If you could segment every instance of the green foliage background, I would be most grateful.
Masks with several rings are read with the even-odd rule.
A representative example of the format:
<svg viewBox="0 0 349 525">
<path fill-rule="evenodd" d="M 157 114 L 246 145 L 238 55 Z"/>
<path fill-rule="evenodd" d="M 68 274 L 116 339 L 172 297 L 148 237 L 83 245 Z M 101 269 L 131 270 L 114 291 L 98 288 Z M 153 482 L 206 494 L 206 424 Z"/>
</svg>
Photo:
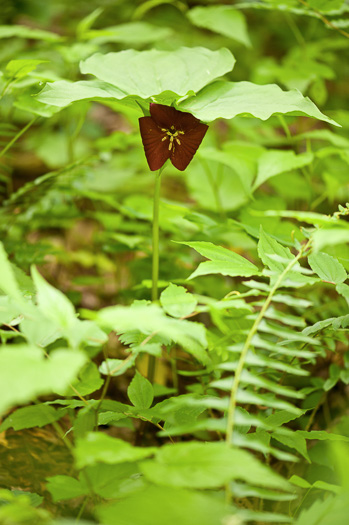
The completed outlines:
<svg viewBox="0 0 349 525">
<path fill-rule="evenodd" d="M 349 213 L 349 83 L 349 4 L 347 0 L 266 0 L 239 2 L 141 1 L 3 1 L 0 14 L 0 338 L 0 458 L 0 523 L 5 525 L 95 523 L 110 525 L 232 525 L 278 523 L 346 525 L 349 511 L 348 327 Z M 160 211 L 160 299 L 151 303 L 153 190 L 156 175 L 148 170 L 137 122 L 153 101 L 187 111 L 210 125 L 207 135 L 188 168 L 180 173 L 168 162 L 162 175 Z M 149 357 L 157 362 L 154 385 L 146 378 Z"/>
</svg>

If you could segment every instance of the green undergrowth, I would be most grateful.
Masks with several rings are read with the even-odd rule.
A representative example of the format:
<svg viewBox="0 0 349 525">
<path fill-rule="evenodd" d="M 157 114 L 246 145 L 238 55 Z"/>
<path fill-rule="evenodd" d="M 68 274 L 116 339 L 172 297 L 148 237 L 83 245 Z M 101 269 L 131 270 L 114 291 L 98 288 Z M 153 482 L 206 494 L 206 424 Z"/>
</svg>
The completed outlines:
<svg viewBox="0 0 349 525">
<path fill-rule="evenodd" d="M 81 525 L 233 525 L 279 523 L 302 525 L 346 525 L 349 508 L 349 418 L 348 414 L 349 246 L 349 131 L 348 93 L 349 5 L 346 1 L 301 0 L 220 3 L 125 2 L 115 5 L 77 2 L 25 3 L 23 20 L 10 1 L 0 16 L 0 39 L 7 44 L 0 50 L 0 232 L 0 455 L 4 468 L 0 475 L 0 524 Z M 182 172 L 167 162 L 162 173 L 159 209 L 159 281 L 154 285 L 153 196 L 156 174 L 148 169 L 138 128 L 138 118 L 149 114 L 149 103 L 173 106 L 210 126 L 188 169 Z M 147 371 L 149 363 L 155 363 L 154 379 Z"/>
</svg>

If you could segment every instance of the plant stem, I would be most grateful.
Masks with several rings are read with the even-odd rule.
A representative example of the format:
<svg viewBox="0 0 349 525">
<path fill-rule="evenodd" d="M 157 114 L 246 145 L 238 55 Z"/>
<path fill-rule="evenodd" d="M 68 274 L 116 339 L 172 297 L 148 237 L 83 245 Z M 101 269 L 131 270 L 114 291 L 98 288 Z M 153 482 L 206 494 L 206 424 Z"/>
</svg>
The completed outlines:
<svg viewBox="0 0 349 525">
<path fill-rule="evenodd" d="M 27 131 L 38 118 L 36 115 L 27 125 L 18 132 L 15 136 L 0 152 L 0 158 L 4 155 L 21 136 Z"/>
<path fill-rule="evenodd" d="M 152 234 L 152 301 L 155 302 L 158 300 L 158 287 L 159 265 L 159 208 L 160 198 L 161 176 L 163 168 L 160 168 L 156 175 L 154 192 L 153 203 L 153 211 Z M 153 384 L 155 371 L 155 356 L 149 356 L 148 367 L 148 372 L 147 376 L 149 381 Z"/>
<path fill-rule="evenodd" d="M 278 115 L 278 118 L 281 125 L 283 129 L 288 140 L 290 140 L 292 139 L 292 135 L 291 134 L 288 126 L 283 116 L 282 115 Z"/>
<path fill-rule="evenodd" d="M 347 38 L 349 38 L 349 33 L 345 31 L 338 27 L 325 17 L 321 12 L 309 5 L 307 1 L 305 0 L 297 0 L 306 7 L 313 11 L 328 27 L 337 31 L 341 34 Z"/>
<path fill-rule="evenodd" d="M 200 156 L 200 160 L 203 166 L 210 184 L 212 188 L 213 195 L 215 200 L 216 207 L 218 212 L 222 218 L 225 218 L 225 214 L 220 197 L 219 190 L 219 185 L 213 176 L 211 171 L 206 160 Z M 222 164 L 219 164 L 219 168 L 217 169 L 221 170 L 223 166 Z"/>
<path fill-rule="evenodd" d="M 311 241 L 308 241 L 302 248 L 294 259 L 289 263 L 276 280 L 257 317 L 254 322 L 252 327 L 247 337 L 243 348 L 240 357 L 236 371 L 230 397 L 228 412 L 226 435 L 226 442 L 227 446 L 232 446 L 232 441 L 234 426 L 234 418 L 236 406 L 238 389 L 247 354 L 252 340 L 257 331 L 259 325 L 263 318 L 265 313 L 269 306 L 275 293 L 281 284 L 284 278 L 287 274 L 303 255 L 309 246 Z"/>
</svg>

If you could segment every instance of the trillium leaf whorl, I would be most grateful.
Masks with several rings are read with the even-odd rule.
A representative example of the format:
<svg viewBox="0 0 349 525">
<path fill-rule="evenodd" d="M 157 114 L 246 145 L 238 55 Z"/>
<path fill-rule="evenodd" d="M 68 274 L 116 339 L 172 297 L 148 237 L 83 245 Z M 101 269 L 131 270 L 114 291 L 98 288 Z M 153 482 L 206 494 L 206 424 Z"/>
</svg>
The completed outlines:
<svg viewBox="0 0 349 525">
<path fill-rule="evenodd" d="M 150 116 L 141 117 L 139 120 L 140 131 L 147 160 L 150 170 L 155 171 L 161 168 L 168 158 L 173 164 L 179 171 L 184 171 L 191 161 L 206 133 L 208 126 L 202 123 L 191 114 L 179 111 L 172 107 L 160 104 L 150 103 Z"/>
</svg>

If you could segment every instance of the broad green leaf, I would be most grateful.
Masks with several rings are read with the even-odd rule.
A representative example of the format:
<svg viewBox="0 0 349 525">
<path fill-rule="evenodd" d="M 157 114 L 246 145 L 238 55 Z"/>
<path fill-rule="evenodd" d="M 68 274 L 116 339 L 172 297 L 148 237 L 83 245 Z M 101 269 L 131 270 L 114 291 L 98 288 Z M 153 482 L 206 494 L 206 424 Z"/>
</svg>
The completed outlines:
<svg viewBox="0 0 349 525">
<path fill-rule="evenodd" d="M 3 431 L 9 428 L 12 428 L 17 431 L 26 428 L 41 427 L 51 423 L 62 417 L 65 413 L 65 410 L 57 410 L 51 406 L 48 406 L 44 404 L 38 404 L 17 409 L 9 416 L 4 420 L 0 427 L 0 431 Z"/>
<path fill-rule="evenodd" d="M 126 498 L 98 506 L 96 513 L 101 523 L 107 525 L 165 525 L 218 525 L 222 525 L 225 520 L 236 520 L 234 508 L 226 506 L 223 500 L 211 496 L 205 493 L 164 487 L 150 486 L 138 491 Z"/>
<path fill-rule="evenodd" d="M 12 490 L 0 489 L 0 497 L 2 503 L 0 507 L 0 523 L 5 524 L 34 523 L 39 525 L 47 523 L 50 520 L 51 516 L 48 511 L 42 508 L 35 508 L 41 503 L 40 496 L 34 493 L 29 493 L 23 490 Z"/>
<path fill-rule="evenodd" d="M 298 518 L 294 523 L 296 525 L 343 525 L 346 523 L 348 516 L 348 498 L 346 492 L 335 496 L 331 495 L 323 500 L 321 499 L 316 499 L 310 507 L 302 509 Z"/>
<path fill-rule="evenodd" d="M 75 439 L 80 439 L 85 437 L 87 433 L 93 431 L 96 423 L 96 412 L 93 406 L 89 405 L 80 409 L 77 415 L 74 419 L 73 429 L 74 431 L 74 435 Z"/>
<path fill-rule="evenodd" d="M 67 335 L 72 346 L 75 348 L 79 347 L 82 343 L 92 346 L 100 346 L 107 342 L 108 338 L 107 334 L 97 326 L 97 324 L 93 321 L 82 321 L 74 317 L 72 326 Z"/>
<path fill-rule="evenodd" d="M 258 485 L 275 488 L 288 489 L 288 484 L 284 479 L 262 464 L 255 458 L 245 451 L 233 448 L 228 448 L 225 443 L 205 443 L 192 441 L 188 443 L 180 443 L 165 445 L 158 450 L 154 460 L 145 461 L 140 464 L 141 469 L 145 476 L 153 483 L 172 487 L 195 488 L 213 488 L 222 486 L 231 480 L 240 479 Z"/>
<path fill-rule="evenodd" d="M 60 108 L 54 105 L 50 105 L 41 103 L 38 99 L 30 95 L 24 94 L 19 96 L 18 96 L 14 102 L 14 106 L 20 110 L 27 111 L 33 114 L 46 118 L 50 118 L 55 114 L 60 111 Z"/>
<path fill-rule="evenodd" d="M 13 78 L 20 79 L 25 77 L 39 65 L 46 62 L 45 60 L 40 60 L 23 59 L 19 60 L 12 60 L 6 65 L 5 71 L 7 76 Z"/>
<path fill-rule="evenodd" d="M 103 384 L 103 379 L 102 379 L 95 363 L 90 360 L 82 369 L 79 374 L 78 378 L 72 384 L 75 390 L 69 387 L 67 391 L 62 393 L 71 396 L 77 396 L 76 391 L 78 391 L 80 395 L 84 396 L 92 393 L 99 389 Z"/>
<path fill-rule="evenodd" d="M 195 309 L 197 304 L 196 298 L 183 287 L 170 283 L 168 287 L 161 293 L 160 299 L 160 303 L 166 313 L 176 318 L 185 317 L 192 313 Z"/>
<path fill-rule="evenodd" d="M 239 178 L 244 189 L 247 194 L 251 194 L 251 186 L 256 173 L 258 157 L 266 151 L 261 146 L 240 141 L 224 143 L 223 145 L 224 151 L 211 147 L 200 147 L 198 151 L 198 157 L 207 160 L 216 162 L 224 165 L 230 167 Z M 222 187 L 223 182 L 221 173 L 217 172 L 216 176 L 219 194 L 223 205 L 229 196 L 230 200 L 236 190 L 236 186 L 231 192 L 227 191 L 227 187 Z M 190 187 L 193 170 L 192 169 L 187 179 Z M 225 177 L 232 179 L 230 170 L 229 171 Z M 211 181 L 208 178 L 208 183 Z M 224 209 L 230 209 L 226 207 Z M 201 178 L 202 181 L 202 173 Z"/>
<path fill-rule="evenodd" d="M 259 85 L 244 81 L 235 83 L 219 81 L 212 84 L 201 90 L 197 96 L 189 98 L 180 104 L 179 109 L 193 113 L 197 118 L 208 122 L 219 118 L 230 119 L 236 116 L 253 116 L 265 121 L 273 115 L 303 115 L 321 120 L 339 126 L 337 123 L 319 111 L 315 104 L 308 98 L 303 96 L 298 90 L 282 91 L 280 87 L 274 84 L 264 85 Z"/>
<path fill-rule="evenodd" d="M 126 370 L 134 366 L 137 356 L 137 352 L 135 352 L 133 357 L 129 359 L 127 358 L 123 360 L 117 359 L 108 359 L 102 362 L 99 368 L 100 373 L 104 375 L 110 375 L 114 377 L 124 374 Z M 132 350 L 133 352 L 135 347 L 133 347 Z"/>
<path fill-rule="evenodd" d="M 40 309 L 32 304 L 28 304 L 25 308 L 25 318 L 20 323 L 20 330 L 26 338 L 29 343 L 44 348 L 56 341 L 58 339 L 62 337 L 62 332 L 53 321 L 46 318 L 44 323 L 43 320 L 43 315 Z"/>
<path fill-rule="evenodd" d="M 195 93 L 216 78 L 222 76 L 233 68 L 235 60 L 230 51 L 224 48 L 217 51 L 213 51 L 203 48 L 189 48 L 183 47 L 172 52 L 153 50 L 139 52 L 131 49 L 115 53 L 109 53 L 105 55 L 96 54 L 81 63 L 80 67 L 83 74 L 91 74 L 104 81 L 114 85 L 128 95 L 135 95 L 146 99 L 169 90 L 177 95 L 183 96 L 191 92 Z"/>
<path fill-rule="evenodd" d="M 334 246 L 340 244 L 347 244 L 349 241 L 349 229 L 347 223 L 344 221 L 340 221 L 341 224 L 337 226 L 342 226 L 344 227 L 330 228 L 323 228 L 318 230 L 314 232 L 313 237 L 313 248 L 314 252 L 320 251 L 322 249 L 327 246 Z"/>
<path fill-rule="evenodd" d="M 79 371 L 86 361 L 85 355 L 79 352 L 63 349 L 54 350 L 50 355 L 49 359 L 45 359 L 44 351 L 34 346 L 18 345 L 4 346 L 0 350 L 0 413 L 4 412 L 10 408 L 17 405 L 26 403 L 43 394 L 47 394 L 65 389 L 76 377 Z"/>
<path fill-rule="evenodd" d="M 194 25 L 216 32 L 241 43 L 250 48 L 251 44 L 248 34 L 244 15 L 231 6 L 219 5 L 215 6 L 195 7 L 187 12 L 187 16 Z"/>
<path fill-rule="evenodd" d="M 349 287 L 347 284 L 341 283 L 336 285 L 336 291 L 346 299 L 348 306 L 349 304 Z"/>
<path fill-rule="evenodd" d="M 344 2 L 344 0 L 308 0 L 308 5 L 312 8 L 319 11 L 324 12 L 329 12 L 339 10 L 342 6 Z"/>
<path fill-rule="evenodd" d="M 37 299 L 39 307 L 44 316 L 52 321 L 65 332 L 70 331 L 76 319 L 75 309 L 67 297 L 59 290 L 50 285 L 39 273 L 35 267 L 32 267 L 32 277 L 37 290 Z"/>
<path fill-rule="evenodd" d="M 116 465 L 110 465 L 101 463 L 93 466 L 86 467 L 86 473 L 90 481 L 94 493 L 106 499 L 123 497 L 128 491 L 132 492 L 136 488 L 140 488 L 145 485 L 144 481 L 139 475 L 139 469 L 137 465 L 138 464 L 126 462 L 127 463 L 119 463 Z"/>
<path fill-rule="evenodd" d="M 82 468 L 88 465 L 93 465 L 100 462 L 108 464 L 115 464 L 127 462 L 137 461 L 153 455 L 157 447 L 151 447 L 143 448 L 134 446 L 120 439 L 109 436 L 105 434 L 92 432 L 87 434 L 84 438 L 77 441 L 75 453 L 76 464 L 78 468 Z"/>
<path fill-rule="evenodd" d="M 329 254 L 320 252 L 316 252 L 311 254 L 308 258 L 309 265 L 312 269 L 323 281 L 330 282 L 334 284 L 339 284 L 344 282 L 348 277 L 344 267 L 338 260 Z"/>
<path fill-rule="evenodd" d="M 270 150 L 261 155 L 258 160 L 258 171 L 256 179 L 253 186 L 253 191 L 269 179 L 282 173 L 300 168 L 310 164 L 313 160 L 313 154 L 308 152 L 296 155 L 294 151 Z"/>
<path fill-rule="evenodd" d="M 55 33 L 43 30 L 31 28 L 27 26 L 23 25 L 0 25 L 0 38 L 9 38 L 14 37 L 25 38 L 35 40 L 41 40 L 49 42 L 52 41 L 52 42 L 62 40 L 63 37 Z"/>
<path fill-rule="evenodd" d="M 138 21 L 140 22 L 131 22 L 127 23 L 95 30 L 89 30 L 84 33 L 83 38 L 87 40 L 91 40 L 98 45 L 111 42 L 129 44 L 145 44 L 167 39 L 171 37 L 172 31 L 167 27 L 160 27 L 144 22 Z"/>
<path fill-rule="evenodd" d="M 128 397 L 134 406 L 139 409 L 146 409 L 150 407 L 153 401 L 154 397 L 153 387 L 149 380 L 144 377 L 137 371 L 129 386 L 127 390 Z"/>
<path fill-rule="evenodd" d="M 200 263 L 197 269 L 190 275 L 188 280 L 200 275 L 219 274 L 233 276 L 251 276 L 259 273 L 258 268 L 252 263 L 243 257 L 232 251 L 209 242 L 201 241 L 193 241 L 191 242 L 181 242 L 178 244 L 183 244 L 192 248 L 205 257 L 206 257 L 212 260 L 208 262 Z"/>
<path fill-rule="evenodd" d="M 58 475 L 56 476 L 48 477 L 47 480 L 48 481 L 46 487 L 50 493 L 54 502 L 70 499 L 82 496 L 88 494 L 89 490 L 85 483 L 72 477 L 64 475 Z"/>
<path fill-rule="evenodd" d="M 16 300 L 21 300 L 21 295 L 19 287 L 17 283 L 13 269 L 8 259 L 7 255 L 5 251 L 2 243 L 0 241 L 0 289 L 12 298 Z"/>
<path fill-rule="evenodd" d="M 51 83 L 47 83 L 43 90 L 35 97 L 40 103 L 60 107 L 65 107 L 73 102 L 82 100 L 115 99 L 123 99 L 126 95 L 123 91 L 112 85 L 105 82 L 97 81 L 84 81 L 70 82 L 65 80 L 61 80 Z"/>
</svg>

